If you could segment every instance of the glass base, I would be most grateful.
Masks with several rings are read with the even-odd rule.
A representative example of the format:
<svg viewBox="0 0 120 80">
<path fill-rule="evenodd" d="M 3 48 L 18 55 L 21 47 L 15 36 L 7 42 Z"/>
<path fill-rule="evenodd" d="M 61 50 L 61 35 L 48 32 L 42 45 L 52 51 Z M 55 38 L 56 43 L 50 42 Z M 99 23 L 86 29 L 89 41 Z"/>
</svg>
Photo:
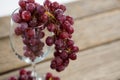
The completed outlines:
<svg viewBox="0 0 120 80">
<path fill-rule="evenodd" d="M 44 78 L 38 77 L 36 78 L 32 79 L 34 80 L 46 80 Z"/>
<path fill-rule="evenodd" d="M 34 79 L 32 80 L 45 80 L 45 76 L 43 75 L 38 75 L 38 74 L 34 72 L 33 71 L 31 75 Z"/>
</svg>

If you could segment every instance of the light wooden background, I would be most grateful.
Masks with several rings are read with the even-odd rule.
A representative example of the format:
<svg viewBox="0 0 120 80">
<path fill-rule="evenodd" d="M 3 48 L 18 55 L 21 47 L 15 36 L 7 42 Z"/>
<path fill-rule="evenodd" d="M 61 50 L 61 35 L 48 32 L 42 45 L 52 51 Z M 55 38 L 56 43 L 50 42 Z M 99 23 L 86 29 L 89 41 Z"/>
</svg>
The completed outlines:
<svg viewBox="0 0 120 80">
<path fill-rule="evenodd" d="M 78 54 L 78 59 L 75 61 L 71 61 L 71 62 L 65 71 L 58 73 L 54 71 L 49 68 L 50 62 L 52 58 L 52 53 L 42 62 L 37 65 L 37 69 L 38 73 L 42 73 L 51 72 L 61 77 L 61 80 L 120 80 L 120 0 L 78 0 L 77 2 L 66 4 L 68 10 L 67 10 L 66 14 L 68 14 L 74 17 L 75 21 L 74 27 L 75 29 L 74 37 L 73 38 L 80 49 L 80 51 Z M 17 75 L 20 68 L 23 68 L 30 69 L 30 65 L 23 62 L 18 59 L 13 53 L 10 47 L 8 33 L 9 35 L 9 27 L 10 17 L 2 17 L 4 18 L 0 18 L 0 80 L 7 80 L 8 77 L 11 76 Z"/>
</svg>

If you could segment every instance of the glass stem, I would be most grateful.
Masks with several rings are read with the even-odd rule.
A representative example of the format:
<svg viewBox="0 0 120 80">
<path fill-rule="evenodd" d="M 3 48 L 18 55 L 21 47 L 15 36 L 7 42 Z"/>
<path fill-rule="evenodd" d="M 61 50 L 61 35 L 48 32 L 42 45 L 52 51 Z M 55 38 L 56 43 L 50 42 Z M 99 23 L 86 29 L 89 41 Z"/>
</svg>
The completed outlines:
<svg viewBox="0 0 120 80">
<path fill-rule="evenodd" d="M 32 76 L 34 77 L 38 76 L 36 74 L 36 63 L 34 62 L 32 62 Z"/>
</svg>

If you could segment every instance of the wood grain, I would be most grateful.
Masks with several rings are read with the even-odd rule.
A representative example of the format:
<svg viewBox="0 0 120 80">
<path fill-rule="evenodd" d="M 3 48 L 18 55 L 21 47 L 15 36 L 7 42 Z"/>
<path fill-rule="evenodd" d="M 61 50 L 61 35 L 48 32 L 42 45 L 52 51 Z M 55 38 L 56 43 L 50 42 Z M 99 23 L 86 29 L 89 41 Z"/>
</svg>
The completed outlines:
<svg viewBox="0 0 120 80">
<path fill-rule="evenodd" d="M 76 2 L 67 4 L 67 13 L 65 14 L 68 14 L 75 18 L 75 19 L 78 18 L 82 18 L 86 16 L 89 16 L 97 14 L 111 10 L 119 7 L 120 1 L 118 0 L 77 0 Z"/>
<path fill-rule="evenodd" d="M 74 32 L 73 38 L 78 46 L 79 46 L 80 50 L 84 50 L 89 48 L 92 47 L 104 44 L 110 42 L 114 41 L 115 40 L 119 40 L 120 38 L 120 23 L 119 25 L 120 17 L 120 12 L 119 10 L 115 10 L 110 12 L 109 12 L 94 16 L 95 17 L 90 17 L 86 19 L 82 19 L 75 21 L 75 26 L 74 24 L 75 30 L 75 34 Z M 16 58 L 12 52 L 9 44 L 9 38 L 5 37 L 7 38 L 0 39 L 0 46 L 1 44 L 0 49 L 0 65 L 3 65 L 1 66 L 0 67 L 0 73 L 1 73 L 11 70 L 18 68 L 19 68 L 26 65 L 26 64 Z M 46 57 L 48 58 L 46 59 L 51 58 L 52 54 L 51 53 L 49 57 Z M 12 66 L 11 64 L 12 62 Z M 5 57 L 7 58 L 4 58 Z"/>
<path fill-rule="evenodd" d="M 92 46 L 96 46 L 101 44 L 103 43 L 110 42 L 115 40 L 120 39 L 120 23 L 119 25 L 120 17 L 120 10 L 114 10 L 109 12 L 103 13 L 102 14 L 87 18 L 78 20 L 75 23 L 75 27 L 74 25 L 75 31 L 74 35 L 73 33 L 73 38 L 76 43 L 77 44 L 78 44 L 81 50 L 84 49 L 88 48 Z"/>
<path fill-rule="evenodd" d="M 0 64 L 1 65 L 3 66 L 0 66 L 1 70 L 0 68 L 0 73 L 5 72 L 5 71 L 13 69 L 24 66 L 25 64 L 25 63 L 21 61 L 16 57 L 11 48 L 9 38 L 4 38 L 6 39 L 0 39 L 0 61 L 1 59 Z"/>
<path fill-rule="evenodd" d="M 7 17 L 0 17 L 0 38 L 8 36 L 9 32 L 10 22 L 10 17 L 6 16 Z"/>
<path fill-rule="evenodd" d="M 67 9 L 66 15 L 67 14 L 71 15 L 74 19 L 78 18 L 82 18 L 87 16 L 94 15 L 98 13 L 104 12 L 110 10 L 114 9 L 119 7 L 119 3 L 120 3 L 118 0 L 77 0 L 76 2 L 67 4 L 66 3 Z M 4 37 L 8 36 L 9 32 L 10 22 L 10 17 L 1 17 L 0 20 L 0 38 L 3 37 Z"/>
<path fill-rule="evenodd" d="M 37 72 L 42 74 L 47 72 L 49 71 L 61 77 L 61 80 L 116 80 L 120 79 L 120 41 L 116 41 L 118 42 L 111 43 L 104 45 L 91 49 L 84 51 L 80 52 L 78 55 L 78 59 L 75 61 L 70 63 L 66 70 L 65 71 L 61 73 L 57 73 L 49 68 L 50 61 L 49 63 L 49 61 L 44 63 L 42 63 L 38 65 L 37 66 Z M 18 74 L 18 71 L 17 71 L 4 75 L 3 74 L 0 78 L 0 80 L 5 80 L 10 76 Z M 29 69 L 31 68 L 26 68 Z"/>
</svg>

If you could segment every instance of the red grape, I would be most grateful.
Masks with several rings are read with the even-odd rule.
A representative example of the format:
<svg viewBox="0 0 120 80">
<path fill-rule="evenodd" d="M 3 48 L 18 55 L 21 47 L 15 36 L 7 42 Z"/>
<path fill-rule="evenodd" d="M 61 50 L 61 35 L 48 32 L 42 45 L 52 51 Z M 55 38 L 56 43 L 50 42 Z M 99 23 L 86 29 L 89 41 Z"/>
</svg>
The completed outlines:
<svg viewBox="0 0 120 80">
<path fill-rule="evenodd" d="M 49 8 L 51 4 L 52 3 L 48 0 L 45 0 L 44 4 L 45 8 L 47 6 Z"/>
<path fill-rule="evenodd" d="M 52 68 L 50 69 L 56 69 L 57 65 L 54 59 L 53 61 L 52 59 L 51 63 L 50 67 Z"/>
<path fill-rule="evenodd" d="M 54 57 L 59 57 L 60 56 L 60 52 L 59 51 L 55 51 L 57 52 L 54 52 Z"/>
<path fill-rule="evenodd" d="M 39 37 L 40 39 L 44 37 L 45 35 L 45 33 L 40 31 L 39 33 Z"/>
<path fill-rule="evenodd" d="M 33 38 L 34 39 L 32 39 L 29 41 L 32 46 L 36 45 L 40 42 L 38 40 Z"/>
<path fill-rule="evenodd" d="M 58 77 L 54 77 L 53 80 L 60 80 L 60 78 Z"/>
<path fill-rule="evenodd" d="M 63 13 L 64 13 L 62 9 L 57 9 L 56 11 L 55 9 L 55 13 L 56 17 L 58 15 L 63 15 Z"/>
<path fill-rule="evenodd" d="M 15 77 L 11 77 L 7 80 L 17 80 Z"/>
<path fill-rule="evenodd" d="M 27 3 L 26 6 L 26 10 L 27 10 L 31 12 L 33 12 L 34 11 L 36 7 L 34 3 Z"/>
<path fill-rule="evenodd" d="M 50 36 L 46 38 L 46 43 L 48 46 L 52 46 L 54 42 L 54 37 L 50 37 Z"/>
<path fill-rule="evenodd" d="M 73 52 L 78 52 L 79 50 L 80 49 L 76 46 L 72 46 L 71 49 Z"/>
<path fill-rule="evenodd" d="M 56 27 L 53 23 L 49 24 L 47 27 L 48 31 L 53 32 L 55 31 Z"/>
<path fill-rule="evenodd" d="M 20 27 L 22 31 L 24 31 L 28 28 L 28 24 L 25 22 L 23 22 L 19 24 Z"/>
<path fill-rule="evenodd" d="M 64 43 L 62 39 L 59 39 L 55 41 L 55 45 L 60 48 L 64 46 Z"/>
<path fill-rule="evenodd" d="M 45 10 L 45 8 L 41 5 L 37 5 L 37 10 L 38 14 L 41 14 L 39 15 L 44 14 Z"/>
<path fill-rule="evenodd" d="M 43 23 L 47 22 L 48 18 L 49 17 L 45 14 L 43 14 L 40 18 L 40 19 Z"/>
<path fill-rule="evenodd" d="M 15 30 L 15 34 L 19 36 L 20 35 L 22 34 L 22 30 L 21 27 L 16 27 Z"/>
<path fill-rule="evenodd" d="M 66 7 L 64 5 L 60 5 L 59 8 L 61 9 L 65 12 L 66 11 Z"/>
<path fill-rule="evenodd" d="M 67 59 L 68 57 L 68 55 L 66 51 L 63 51 L 60 55 L 61 58 L 63 59 Z"/>
<path fill-rule="evenodd" d="M 55 61 L 58 67 L 59 66 L 63 63 L 63 61 L 60 57 L 56 57 L 55 60 Z"/>
<path fill-rule="evenodd" d="M 26 1 L 24 0 L 19 0 L 19 5 L 21 8 L 25 8 L 26 5 Z"/>
<path fill-rule="evenodd" d="M 59 72 L 63 71 L 65 68 L 65 66 L 61 65 L 59 66 L 58 66 L 56 70 Z"/>
<path fill-rule="evenodd" d="M 66 28 L 68 28 L 72 25 L 68 22 L 70 21 L 65 21 L 63 24 L 63 26 Z"/>
<path fill-rule="evenodd" d="M 72 26 L 74 23 L 73 18 L 69 16 L 66 16 L 66 20 L 70 22 L 68 23 L 71 23 Z"/>
<path fill-rule="evenodd" d="M 74 31 L 73 27 L 67 27 L 66 30 L 69 34 L 72 34 Z"/>
<path fill-rule="evenodd" d="M 66 32 L 62 32 L 60 35 L 61 40 L 62 39 L 66 39 L 69 38 L 69 34 Z"/>
<path fill-rule="evenodd" d="M 36 0 L 27 0 L 27 2 L 32 3 L 36 2 L 34 1 Z"/>
<path fill-rule="evenodd" d="M 21 69 L 19 73 L 20 75 L 24 75 L 27 74 L 26 70 L 25 69 Z"/>
<path fill-rule="evenodd" d="M 23 42 L 25 45 L 29 45 L 29 40 L 25 38 L 23 38 Z"/>
<path fill-rule="evenodd" d="M 69 59 L 66 59 L 65 61 L 64 59 L 63 66 L 67 67 L 69 63 Z"/>
<path fill-rule="evenodd" d="M 16 13 L 12 15 L 12 20 L 17 23 L 20 23 L 21 22 L 21 18 L 19 13 Z"/>
<path fill-rule="evenodd" d="M 45 79 L 46 80 L 48 80 L 54 76 L 50 73 L 47 73 Z"/>
<path fill-rule="evenodd" d="M 22 19 L 26 21 L 30 21 L 31 17 L 31 13 L 28 11 L 23 11 L 21 17 L 22 15 Z"/>
<path fill-rule="evenodd" d="M 58 20 L 60 24 L 64 24 L 62 23 L 66 20 L 66 16 L 64 15 L 57 15 L 56 18 Z"/>
<path fill-rule="evenodd" d="M 74 45 L 74 41 L 72 40 L 68 40 L 67 43 L 68 46 L 70 46 Z"/>
<path fill-rule="evenodd" d="M 59 8 L 59 3 L 55 2 L 53 2 L 52 4 L 51 2 L 50 8 L 52 11 L 57 10 L 55 9 Z"/>
<path fill-rule="evenodd" d="M 26 32 L 26 36 L 29 38 L 30 38 L 34 37 L 35 33 L 34 30 L 30 29 L 29 28 Z"/>
<path fill-rule="evenodd" d="M 76 60 L 77 58 L 76 54 L 75 53 L 71 53 L 69 56 L 70 59 L 72 60 Z"/>
<path fill-rule="evenodd" d="M 29 26 L 32 27 L 37 27 L 37 25 L 38 23 L 36 18 L 34 18 L 30 21 L 29 22 Z"/>
</svg>

